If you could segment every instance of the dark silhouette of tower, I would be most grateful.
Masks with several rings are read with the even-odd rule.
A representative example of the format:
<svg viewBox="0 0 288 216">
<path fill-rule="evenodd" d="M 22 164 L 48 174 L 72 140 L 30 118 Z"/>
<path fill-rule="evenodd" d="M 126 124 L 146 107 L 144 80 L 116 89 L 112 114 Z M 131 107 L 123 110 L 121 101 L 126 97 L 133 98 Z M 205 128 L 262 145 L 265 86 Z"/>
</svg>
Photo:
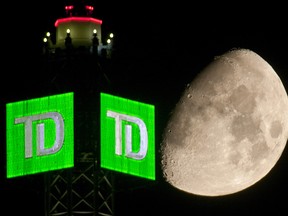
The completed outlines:
<svg viewBox="0 0 288 216">
<path fill-rule="evenodd" d="M 75 5 L 71 4 L 65 5 L 66 17 L 56 20 L 55 24 L 56 32 L 54 45 L 49 44 L 49 50 L 46 39 L 44 43 L 45 55 L 43 55 L 43 73 L 50 74 L 50 81 L 49 85 L 51 94 L 73 91 L 75 95 L 75 102 L 74 123 L 75 127 L 74 154 L 74 167 L 45 173 L 45 216 L 68 215 L 104 215 L 109 216 L 114 214 L 113 195 L 113 175 L 110 171 L 101 169 L 99 163 L 99 142 L 100 138 L 99 125 L 99 92 L 103 90 L 109 91 L 109 81 L 105 73 L 105 63 L 109 60 L 104 56 L 98 55 L 107 48 L 102 44 L 101 29 L 102 20 L 97 19 L 92 17 L 93 6 L 84 3 Z"/>
</svg>

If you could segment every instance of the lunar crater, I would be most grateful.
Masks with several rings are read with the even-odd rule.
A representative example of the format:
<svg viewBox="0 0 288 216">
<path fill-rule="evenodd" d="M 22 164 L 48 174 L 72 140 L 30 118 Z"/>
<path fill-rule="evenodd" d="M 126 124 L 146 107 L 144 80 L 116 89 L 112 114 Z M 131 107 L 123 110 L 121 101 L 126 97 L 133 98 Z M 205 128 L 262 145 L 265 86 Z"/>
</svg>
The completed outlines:
<svg viewBox="0 0 288 216">
<path fill-rule="evenodd" d="M 245 85 L 240 85 L 235 89 L 229 99 L 232 105 L 235 110 L 241 113 L 252 113 L 254 110 L 256 106 L 256 100 L 255 102 L 256 95 L 250 91 L 249 90 Z"/>
<path fill-rule="evenodd" d="M 280 121 L 273 121 L 271 124 L 270 130 L 270 134 L 272 138 L 276 138 L 280 136 L 282 133 L 282 123 L 281 125 Z"/>
</svg>

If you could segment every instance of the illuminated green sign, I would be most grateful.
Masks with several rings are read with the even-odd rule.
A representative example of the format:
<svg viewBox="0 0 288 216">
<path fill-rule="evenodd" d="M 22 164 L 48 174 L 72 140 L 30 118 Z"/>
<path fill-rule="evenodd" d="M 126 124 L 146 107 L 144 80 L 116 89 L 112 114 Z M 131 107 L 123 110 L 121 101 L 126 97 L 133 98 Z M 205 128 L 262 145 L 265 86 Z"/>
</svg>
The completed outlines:
<svg viewBox="0 0 288 216">
<path fill-rule="evenodd" d="M 155 180 L 155 124 L 155 113 L 153 105 L 143 103 L 103 93 L 102 92 L 100 97 L 101 107 L 100 116 L 101 124 L 101 167 L 149 179 Z"/>
<path fill-rule="evenodd" d="M 9 178 L 53 170 L 57 170 L 74 166 L 74 106 L 73 104 L 74 96 L 72 92 L 63 94 L 51 96 L 6 104 L 6 124 L 7 146 L 6 150 L 7 156 L 7 178 Z"/>
</svg>

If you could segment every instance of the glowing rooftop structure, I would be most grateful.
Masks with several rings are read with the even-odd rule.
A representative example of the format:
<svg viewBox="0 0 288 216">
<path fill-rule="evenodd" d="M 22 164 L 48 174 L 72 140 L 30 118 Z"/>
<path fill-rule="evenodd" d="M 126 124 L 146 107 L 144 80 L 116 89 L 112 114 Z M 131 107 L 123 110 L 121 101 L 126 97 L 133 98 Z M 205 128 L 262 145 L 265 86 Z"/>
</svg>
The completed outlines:
<svg viewBox="0 0 288 216">
<path fill-rule="evenodd" d="M 55 35 L 46 34 L 46 35 L 43 41 L 44 43 L 44 48 L 43 53 L 54 53 L 60 50 L 75 49 L 79 49 L 88 51 L 91 53 L 95 53 L 100 54 L 104 48 L 108 53 L 112 47 L 111 38 L 107 39 L 107 45 L 103 45 L 102 40 L 102 32 L 101 30 L 102 20 L 92 17 L 94 7 L 89 5 L 83 5 L 77 8 L 73 5 L 69 5 L 65 7 L 66 17 L 62 18 L 59 18 L 55 21 L 54 26 L 56 28 Z M 51 39 L 53 36 L 54 40 Z"/>
</svg>

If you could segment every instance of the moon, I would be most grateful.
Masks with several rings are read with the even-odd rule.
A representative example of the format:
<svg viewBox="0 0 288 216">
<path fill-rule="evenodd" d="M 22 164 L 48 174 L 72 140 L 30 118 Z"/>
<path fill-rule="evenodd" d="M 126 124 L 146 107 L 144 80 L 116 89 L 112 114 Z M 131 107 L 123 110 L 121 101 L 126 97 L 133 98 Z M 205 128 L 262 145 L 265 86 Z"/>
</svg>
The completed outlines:
<svg viewBox="0 0 288 216">
<path fill-rule="evenodd" d="M 207 196 L 221 196 L 235 193 L 243 190 L 251 186 L 267 175 L 280 158 L 288 139 L 288 99 L 283 83 L 269 63 L 256 53 L 248 49 L 232 49 L 221 55 L 217 56 L 187 86 L 168 118 L 167 124 L 164 130 L 160 148 L 161 158 L 161 167 L 164 180 L 177 189 L 196 195 Z"/>
</svg>

